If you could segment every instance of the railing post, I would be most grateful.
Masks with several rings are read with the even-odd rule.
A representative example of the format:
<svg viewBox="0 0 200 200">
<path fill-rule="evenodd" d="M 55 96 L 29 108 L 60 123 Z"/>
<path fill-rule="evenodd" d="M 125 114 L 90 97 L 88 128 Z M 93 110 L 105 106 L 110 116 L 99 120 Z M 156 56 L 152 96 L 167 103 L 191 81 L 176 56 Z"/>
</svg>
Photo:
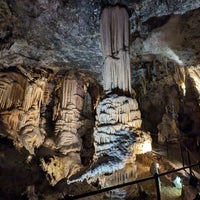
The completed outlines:
<svg viewBox="0 0 200 200">
<path fill-rule="evenodd" d="M 187 152 L 188 164 L 191 165 L 190 153 L 187 147 Z M 189 167 L 190 175 L 192 175 L 192 172 L 191 167 Z"/>
<path fill-rule="evenodd" d="M 160 189 L 160 182 L 159 177 L 157 173 L 155 173 L 154 177 L 156 186 L 157 200 L 161 200 Z"/>
<path fill-rule="evenodd" d="M 180 149 L 182 162 L 182 165 L 184 168 L 185 164 L 184 159 L 183 148 L 181 144 L 180 145 Z"/>
</svg>

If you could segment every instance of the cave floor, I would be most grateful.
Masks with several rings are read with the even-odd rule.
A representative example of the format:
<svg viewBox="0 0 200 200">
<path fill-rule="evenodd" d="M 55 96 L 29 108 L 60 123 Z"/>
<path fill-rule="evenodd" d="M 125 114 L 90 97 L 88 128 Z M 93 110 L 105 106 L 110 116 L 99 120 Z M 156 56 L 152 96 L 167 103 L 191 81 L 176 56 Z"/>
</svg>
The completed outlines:
<svg viewBox="0 0 200 200">
<path fill-rule="evenodd" d="M 159 145 L 156 143 L 154 143 L 152 152 L 137 156 L 138 179 L 140 179 L 151 176 L 150 169 L 150 165 L 154 162 L 159 163 L 159 173 L 161 173 L 169 171 L 183 167 L 183 165 L 180 147 L 178 144 Z M 185 191 L 184 187 L 187 188 L 189 184 L 190 173 L 189 168 L 188 170 L 184 170 L 174 173 L 163 176 L 160 177 L 161 187 L 161 200 L 178 200 L 184 199 L 184 191 Z M 140 184 L 140 186 L 145 193 L 151 197 L 145 199 L 156 199 L 156 191 L 155 180 L 150 180 L 152 181 L 147 181 Z M 190 157 L 190 163 L 193 164 L 199 162 L 200 158 L 199 150 L 194 149 L 189 151 Z M 176 176 L 178 176 L 181 178 L 183 185 L 183 189 L 176 188 L 172 181 L 173 181 Z M 194 167 L 196 168 L 192 168 L 192 172 L 199 180 L 200 176 L 200 171 L 198 167 Z M 184 162 L 184 166 L 190 165 L 189 164 L 187 151 L 183 151 Z M 194 193 L 193 196 L 197 193 L 198 189 L 192 189 Z M 194 199 L 192 197 L 188 199 Z"/>
</svg>

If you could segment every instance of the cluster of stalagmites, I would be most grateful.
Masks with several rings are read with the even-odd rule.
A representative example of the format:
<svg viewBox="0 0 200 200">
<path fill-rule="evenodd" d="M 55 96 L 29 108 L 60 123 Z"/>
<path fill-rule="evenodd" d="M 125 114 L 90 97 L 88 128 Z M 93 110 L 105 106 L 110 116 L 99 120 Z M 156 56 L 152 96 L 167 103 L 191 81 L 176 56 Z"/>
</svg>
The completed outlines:
<svg viewBox="0 0 200 200">
<path fill-rule="evenodd" d="M 41 167 L 47 172 L 51 186 L 55 184 L 64 177 L 68 177 L 76 173 L 82 166 L 81 157 L 82 151 L 88 153 L 86 148 L 91 148 L 92 139 L 88 132 L 82 132 L 91 127 L 92 122 L 91 115 L 93 108 L 90 95 L 87 90 L 88 87 L 96 88 L 96 94 L 93 94 L 93 103 L 97 103 L 95 99 L 99 95 L 100 87 L 96 87 L 96 82 L 76 70 L 69 70 L 63 75 L 57 75 L 41 69 L 29 69 L 30 72 L 19 66 L 15 68 L 2 70 L 0 73 L 0 124 L 0 134 L 13 140 L 14 145 L 19 149 L 23 147 L 32 155 L 35 155 L 35 150 L 42 146 L 49 150 L 56 152 L 53 156 L 48 155 L 47 149 L 45 154 L 50 158 L 48 160 L 41 158 Z M 84 146 L 81 137 L 85 137 Z"/>
<path fill-rule="evenodd" d="M 35 148 L 44 147 L 46 157 L 41 159 L 41 167 L 47 173 L 50 184 L 54 185 L 64 178 L 76 177 L 77 172 L 83 169 L 82 153 L 88 154 L 93 161 L 83 175 L 70 181 L 82 180 L 86 179 L 90 182 L 94 181 L 98 178 L 100 184 L 104 187 L 105 179 L 104 173 L 111 173 L 118 174 L 117 177 L 112 174 L 112 180 L 116 182 L 125 181 L 131 178 L 135 179 L 136 172 L 135 163 L 135 155 L 138 153 L 145 153 L 145 143 L 151 144 L 151 139 L 149 135 L 139 130 L 141 126 L 141 116 L 136 99 L 115 94 L 109 95 L 102 99 L 96 108 L 96 114 L 95 127 L 92 127 L 91 113 L 93 112 L 92 104 L 96 104 L 98 94 L 100 94 L 97 87 L 92 86 L 93 82 L 80 73 L 74 70 L 69 70 L 65 73 L 56 75 L 43 70 L 38 71 L 33 69 L 29 73 L 21 67 L 17 67 L 14 69 L 8 69 L 0 72 L 0 92 L 1 96 L 0 107 L 0 122 L 1 124 L 0 135 L 11 138 L 18 149 L 24 147 L 31 155 L 35 155 Z M 91 148 L 91 144 L 95 150 L 89 152 L 86 148 Z M 131 170 L 123 174 L 126 166 Z M 96 87 L 96 94 L 90 93 Z M 48 151 L 56 153 L 48 156 Z M 93 134 L 89 134 L 92 130 Z"/>
</svg>

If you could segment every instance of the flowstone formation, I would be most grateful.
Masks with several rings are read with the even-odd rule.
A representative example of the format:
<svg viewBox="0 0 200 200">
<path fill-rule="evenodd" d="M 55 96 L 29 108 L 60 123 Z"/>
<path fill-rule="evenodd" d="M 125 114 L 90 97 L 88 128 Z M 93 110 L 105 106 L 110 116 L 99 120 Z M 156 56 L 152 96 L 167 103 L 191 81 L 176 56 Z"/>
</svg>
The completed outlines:
<svg viewBox="0 0 200 200">
<path fill-rule="evenodd" d="M 88 81 L 84 75 L 75 70 L 69 70 L 66 74 L 58 76 L 55 90 L 53 116 L 52 116 L 54 123 L 54 135 L 45 139 L 44 146 L 47 148 L 56 152 L 56 155 L 51 156 L 46 160 L 41 158 L 41 165 L 43 169 L 47 173 L 47 177 L 51 185 L 57 184 L 61 179 L 65 178 L 69 178 L 74 175 L 78 172 L 86 165 L 89 163 L 93 154 L 93 139 L 91 131 L 94 124 L 91 113 L 94 111 L 93 103 L 96 103 L 92 97 L 95 97 L 89 94 L 89 90 L 93 89 L 92 84 Z M 96 95 L 98 95 L 98 88 L 96 88 Z"/>
<path fill-rule="evenodd" d="M 123 94 L 131 94 L 131 80 L 129 54 L 129 17 L 126 8 L 121 6 L 115 5 L 117 6 L 108 6 L 103 10 L 101 18 L 101 25 L 102 45 L 104 65 L 104 88 L 107 94 L 103 100 L 99 104 L 96 110 L 97 111 L 96 118 L 96 125 L 94 131 L 95 148 L 94 161 L 91 172 L 91 175 L 86 174 L 90 179 L 96 175 L 98 176 L 99 183 L 104 187 L 114 184 L 122 183 L 136 178 L 137 172 L 135 162 L 136 154 L 144 153 L 151 150 L 151 138 L 149 134 L 139 131 L 142 122 L 141 115 L 136 99 L 131 97 L 126 96 Z M 111 176 L 104 176 L 107 172 Z M 121 192 L 126 193 L 125 191 Z"/>
<path fill-rule="evenodd" d="M 104 9 L 102 13 L 101 20 L 101 26 L 102 46 L 104 66 L 103 79 L 104 77 L 104 89 L 108 92 L 113 90 L 117 88 L 122 90 L 125 92 L 131 92 L 130 64 L 129 51 L 129 18 L 128 13 L 125 7 L 117 6 L 109 6 Z"/>
<path fill-rule="evenodd" d="M 119 96 L 116 94 L 112 94 L 114 95 L 110 95 L 100 102 L 97 108 L 96 125 L 94 130 L 95 148 L 95 155 L 94 159 L 98 163 L 102 160 L 106 159 L 108 163 L 104 161 L 104 165 L 109 167 L 104 172 L 104 167 L 102 167 L 102 174 L 106 172 L 109 173 L 123 169 L 127 165 L 132 165 L 132 173 L 128 171 L 124 174 L 130 173 L 130 176 L 125 176 L 115 183 L 125 182 L 132 179 L 136 178 L 137 170 L 136 171 L 135 158 L 136 154 L 141 154 L 151 150 L 151 138 L 149 134 L 145 133 L 140 130 L 142 121 L 141 116 L 136 99 L 124 96 Z M 119 177 L 115 177 L 116 179 Z"/>
<path fill-rule="evenodd" d="M 46 133 L 44 129 L 40 125 L 40 111 L 42 103 L 46 104 L 45 103 L 45 90 L 47 83 L 47 78 L 41 74 L 33 73 L 34 74 L 27 73 L 23 74 L 23 69 L 17 68 L 22 70 L 22 72 L 10 69 L 10 71 L 5 70 L 0 72 L 0 111 L 1 135 L 6 136 L 13 140 L 14 145 L 18 148 L 25 147 L 28 152 L 33 155 L 36 147 L 37 149 L 44 141 Z"/>
<path fill-rule="evenodd" d="M 49 183 L 54 186 L 59 181 L 64 178 L 68 178 L 78 172 L 84 165 L 88 165 L 92 158 L 94 150 L 92 131 L 94 126 L 93 113 L 102 90 L 95 80 L 85 74 L 75 70 L 69 70 L 59 71 L 57 74 L 50 70 L 46 69 L 31 68 L 29 71 L 24 67 L 20 66 L 0 70 L 0 77 L 0 135 L 9 138 L 18 150 L 25 148 L 28 155 L 27 162 L 29 163 L 34 156 L 40 159 L 42 169 L 46 172 Z M 90 93 L 95 90 L 97 93 Z"/>
<path fill-rule="evenodd" d="M 74 71 L 71 71 L 62 78 L 59 87 L 56 91 L 57 94 L 54 100 L 55 103 L 54 108 L 53 119 L 55 122 L 54 135 L 55 133 L 55 140 L 48 139 L 45 144 L 51 148 L 53 147 L 57 151 L 62 154 L 62 157 L 55 156 L 46 164 L 42 159 L 42 166 L 44 170 L 48 173 L 50 177 L 49 182 L 50 180 L 51 185 L 55 185 L 58 181 L 65 177 L 69 177 L 79 171 L 82 166 L 81 161 L 80 153 L 82 148 L 82 142 L 78 130 L 83 124 L 81 120 L 81 113 L 83 109 L 84 97 L 84 81 L 80 78 L 78 78 Z"/>
</svg>

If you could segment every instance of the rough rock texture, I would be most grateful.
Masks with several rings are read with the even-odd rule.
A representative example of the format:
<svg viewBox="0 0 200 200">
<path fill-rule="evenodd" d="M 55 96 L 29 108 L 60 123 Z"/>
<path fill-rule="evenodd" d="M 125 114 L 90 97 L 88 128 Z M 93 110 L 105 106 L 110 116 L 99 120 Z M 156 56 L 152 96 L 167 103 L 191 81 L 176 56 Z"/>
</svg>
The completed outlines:
<svg viewBox="0 0 200 200">
<path fill-rule="evenodd" d="M 79 154 L 75 153 L 70 153 L 69 156 L 60 157 L 56 156 L 51 157 L 46 163 L 44 159 L 41 159 L 41 163 L 42 169 L 46 172 L 47 176 L 47 179 L 52 186 L 55 186 L 58 182 L 64 178 L 69 177 L 76 173 L 80 170 L 81 166 L 81 163 Z"/>
<path fill-rule="evenodd" d="M 34 154 L 34 149 L 38 147 L 43 143 L 46 133 L 44 129 L 39 127 L 40 125 L 40 111 L 42 102 L 44 102 L 45 97 L 44 93 L 47 82 L 46 78 L 39 75 L 33 74 L 33 77 L 29 74 L 25 75 L 19 72 L 17 72 L 10 70 L 12 71 L 2 71 L 1 74 L 0 84 L 1 86 L 0 90 L 1 96 L 1 105 L 0 118 L 2 129 L 1 135 L 8 135 L 9 138 L 13 139 L 15 145 L 19 148 L 24 147 L 32 154 Z"/>
<path fill-rule="evenodd" d="M 134 43 L 130 50 L 136 46 L 134 41 L 142 40 L 148 37 L 148 34 L 154 29 L 162 25 L 167 21 L 160 17 L 175 14 L 182 14 L 183 18 L 180 31 L 185 34 L 184 41 L 185 47 L 181 46 L 181 52 L 191 55 L 191 48 L 194 54 L 199 52 L 199 47 L 193 48 L 190 41 L 196 38 L 198 32 L 196 28 L 198 26 L 199 10 L 183 15 L 188 11 L 199 8 L 200 4 L 198 0 L 178 0 L 174 1 L 170 0 L 163 1 L 159 0 L 149 1 L 151 0 L 133 1 L 128 0 L 118 1 L 107 1 L 88 0 L 79 2 L 75 1 L 63 1 L 51 0 L 46 1 L 40 0 L 34 1 L 18 1 L 2 0 L 0 4 L 2 20 L 0 24 L 1 30 L 0 34 L 1 44 L 0 64 L 6 66 L 12 66 L 17 64 L 30 65 L 38 65 L 50 67 L 64 66 L 75 67 L 80 67 L 91 71 L 100 75 L 102 66 L 102 57 L 100 41 L 99 22 L 99 18 L 101 11 L 101 6 L 105 6 L 109 3 L 113 4 L 118 3 L 126 5 L 130 11 L 131 43 Z M 140 56 L 146 54 L 142 52 L 137 53 L 134 48 L 133 54 L 137 54 Z M 172 51 L 179 50 L 180 46 L 174 45 Z M 168 37 L 165 46 L 168 46 L 168 42 L 173 37 Z M 196 61 L 194 56 L 191 61 Z M 163 48 L 159 44 L 159 48 Z"/>
<path fill-rule="evenodd" d="M 92 111 L 92 104 L 91 99 L 87 99 L 89 94 L 87 90 L 89 86 L 89 82 L 86 82 L 78 71 L 68 71 L 63 77 L 59 77 L 57 85 L 55 92 L 54 103 L 53 115 L 54 127 L 54 137 L 50 138 L 47 138 L 44 144 L 45 147 L 55 150 L 61 154 L 60 156 L 54 156 L 46 162 L 42 158 L 42 168 L 47 172 L 51 185 L 55 185 L 59 181 L 64 178 L 70 177 L 75 174 L 83 167 L 81 159 L 81 151 L 83 150 L 87 151 L 87 146 L 92 146 L 92 137 L 88 132 L 83 132 L 86 125 L 87 127 L 89 123 L 85 120 L 83 116 L 84 112 L 88 112 L 88 116 L 92 124 L 92 119 L 90 115 Z M 82 140 L 81 137 L 87 134 L 87 137 Z M 84 140 L 85 146 L 84 145 L 82 141 Z M 92 151 L 89 153 L 92 154 Z"/>
<path fill-rule="evenodd" d="M 188 78 L 191 83 L 193 92 L 194 92 L 195 98 L 197 102 L 196 102 L 199 106 L 200 104 L 200 67 L 198 64 L 196 67 L 190 66 L 192 67 L 188 67 L 186 71 L 187 75 Z"/>
</svg>

